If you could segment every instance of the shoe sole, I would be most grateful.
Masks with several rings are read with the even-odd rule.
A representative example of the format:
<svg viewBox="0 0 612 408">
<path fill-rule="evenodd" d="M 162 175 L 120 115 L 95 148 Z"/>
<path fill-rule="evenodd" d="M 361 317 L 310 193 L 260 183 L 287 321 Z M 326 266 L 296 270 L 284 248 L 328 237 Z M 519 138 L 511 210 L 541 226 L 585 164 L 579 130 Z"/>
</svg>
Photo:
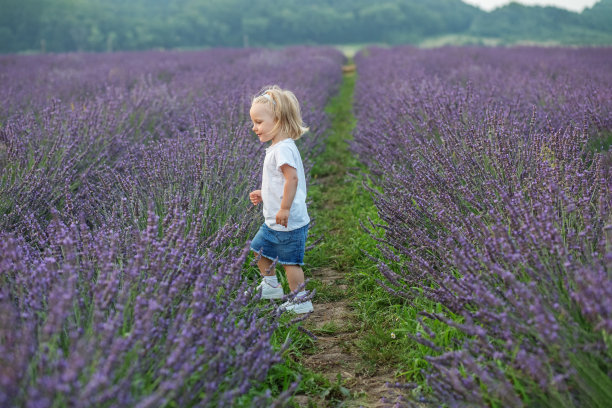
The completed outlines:
<svg viewBox="0 0 612 408">
<path fill-rule="evenodd" d="M 284 294 L 285 293 L 280 293 L 282 294 L 276 294 L 266 295 L 262 294 L 261 298 L 264 299 L 279 299 L 283 298 Z"/>
<path fill-rule="evenodd" d="M 314 308 L 312 307 L 308 307 L 310 308 L 302 309 L 298 309 L 296 308 L 289 311 L 291 311 L 297 314 L 302 314 L 309 313 L 314 311 Z"/>
<path fill-rule="evenodd" d="M 314 308 L 312 304 L 310 304 L 306 306 L 299 306 L 291 308 L 280 308 L 284 311 L 293 312 L 297 314 L 301 314 L 313 312 Z"/>
</svg>

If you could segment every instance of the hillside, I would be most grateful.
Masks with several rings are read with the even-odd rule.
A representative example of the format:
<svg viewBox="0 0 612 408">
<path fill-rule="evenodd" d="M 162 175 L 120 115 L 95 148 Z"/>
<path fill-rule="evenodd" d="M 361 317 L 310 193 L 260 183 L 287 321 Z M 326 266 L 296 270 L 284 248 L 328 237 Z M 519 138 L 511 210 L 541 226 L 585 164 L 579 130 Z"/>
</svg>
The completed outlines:
<svg viewBox="0 0 612 408">
<path fill-rule="evenodd" d="M 585 22 L 592 28 L 598 30 L 609 33 L 612 33 L 612 0 L 601 0 L 592 7 L 592 8 L 584 10 L 582 14 Z"/>
<path fill-rule="evenodd" d="M 612 0 L 603 0 L 580 14 L 551 7 L 529 7 L 513 4 L 488 13 L 458 0 L 383 0 L 375 3 L 368 0 L 205 0 L 108 0 L 103 2 L 96 0 L 4 0 L 0 20 L 0 52 L 49 51 L 53 52 L 191 48 L 211 47 L 278 46 L 293 44 L 318 44 L 407 43 L 418 44 L 425 39 L 443 36 L 468 36 L 476 41 L 480 38 L 493 38 L 502 43 L 530 40 L 537 41 L 554 41 L 567 44 L 612 44 Z"/>
<path fill-rule="evenodd" d="M 476 15 L 467 33 L 478 36 L 499 38 L 507 42 L 530 40 L 543 42 L 552 41 L 573 45 L 584 44 L 610 44 L 612 36 L 612 0 L 602 0 L 590 9 L 586 9 L 580 14 L 553 7 L 524 6 L 517 3 L 511 3 L 488 13 Z"/>
</svg>

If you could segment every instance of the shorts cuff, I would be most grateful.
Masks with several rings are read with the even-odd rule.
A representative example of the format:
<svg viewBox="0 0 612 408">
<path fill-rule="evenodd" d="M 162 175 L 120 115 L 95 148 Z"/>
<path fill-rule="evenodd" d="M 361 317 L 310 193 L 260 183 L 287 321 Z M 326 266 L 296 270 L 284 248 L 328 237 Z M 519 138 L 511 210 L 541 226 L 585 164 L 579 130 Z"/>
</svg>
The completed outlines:
<svg viewBox="0 0 612 408">
<path fill-rule="evenodd" d="M 262 256 L 263 257 L 268 259 L 272 261 L 276 261 L 277 264 L 286 265 L 297 265 L 302 266 L 306 263 L 302 262 L 288 262 L 280 260 L 281 259 L 271 257 L 263 253 L 260 254 L 260 250 L 257 250 L 252 247 L 250 249 L 254 252 Z"/>
</svg>

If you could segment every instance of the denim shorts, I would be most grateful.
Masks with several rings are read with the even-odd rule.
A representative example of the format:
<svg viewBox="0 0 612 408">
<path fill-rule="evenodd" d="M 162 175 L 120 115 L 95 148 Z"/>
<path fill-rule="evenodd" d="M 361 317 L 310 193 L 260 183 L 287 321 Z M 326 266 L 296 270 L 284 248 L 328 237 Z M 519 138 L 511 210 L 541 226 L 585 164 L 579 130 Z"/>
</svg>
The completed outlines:
<svg viewBox="0 0 612 408">
<path fill-rule="evenodd" d="M 261 255 L 266 258 L 273 260 L 277 260 L 278 264 L 299 265 L 304 265 L 304 256 L 306 239 L 308 234 L 308 224 L 302 227 L 289 231 L 277 231 L 270 228 L 264 223 L 256 234 L 251 243 L 251 250 L 259 253 L 261 250 Z"/>
</svg>

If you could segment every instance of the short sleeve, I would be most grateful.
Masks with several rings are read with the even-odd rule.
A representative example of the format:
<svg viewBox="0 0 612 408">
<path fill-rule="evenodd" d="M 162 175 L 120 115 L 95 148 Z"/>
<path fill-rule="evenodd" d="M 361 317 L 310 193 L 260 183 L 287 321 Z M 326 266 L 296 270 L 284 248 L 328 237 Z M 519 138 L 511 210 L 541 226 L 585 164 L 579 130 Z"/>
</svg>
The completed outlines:
<svg viewBox="0 0 612 408">
<path fill-rule="evenodd" d="M 297 162 L 295 155 L 291 146 L 279 146 L 276 152 L 276 169 L 282 172 L 281 167 L 285 164 L 289 165 L 295 169 L 299 168 Z"/>
</svg>

